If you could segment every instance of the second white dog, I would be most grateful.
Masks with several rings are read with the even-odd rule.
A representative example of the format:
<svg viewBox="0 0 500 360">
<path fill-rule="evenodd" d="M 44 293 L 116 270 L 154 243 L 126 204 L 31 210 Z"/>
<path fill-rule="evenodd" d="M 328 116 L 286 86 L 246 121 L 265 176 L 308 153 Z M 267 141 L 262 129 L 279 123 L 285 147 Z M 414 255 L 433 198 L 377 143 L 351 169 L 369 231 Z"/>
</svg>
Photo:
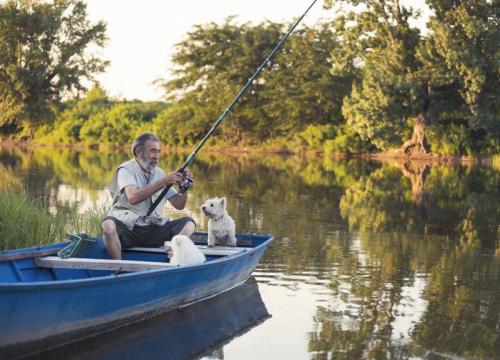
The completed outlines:
<svg viewBox="0 0 500 360">
<path fill-rule="evenodd" d="M 201 207 L 202 212 L 209 218 L 208 225 L 208 246 L 211 247 L 216 245 L 229 246 L 236 246 L 237 242 L 235 234 L 235 223 L 231 216 L 230 217 L 226 210 L 226 198 L 224 197 L 219 199 L 218 197 L 207 200 Z"/>
<path fill-rule="evenodd" d="M 165 242 L 165 248 L 171 247 L 173 254 L 169 262 L 173 265 L 190 265 L 202 263 L 207 260 L 206 259 L 203 253 L 198 249 L 190 238 L 184 235 L 175 235 L 170 242 Z"/>
</svg>

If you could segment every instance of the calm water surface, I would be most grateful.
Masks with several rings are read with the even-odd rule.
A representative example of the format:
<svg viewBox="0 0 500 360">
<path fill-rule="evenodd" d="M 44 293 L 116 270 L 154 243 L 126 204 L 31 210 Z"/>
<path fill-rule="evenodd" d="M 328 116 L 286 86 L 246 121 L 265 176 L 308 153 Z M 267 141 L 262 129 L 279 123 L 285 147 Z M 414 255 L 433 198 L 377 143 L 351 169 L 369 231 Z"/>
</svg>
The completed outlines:
<svg viewBox="0 0 500 360">
<path fill-rule="evenodd" d="M 236 221 L 238 232 L 273 233 L 275 241 L 246 285 L 227 294 L 179 312 L 153 319 L 44 355 L 48 358 L 66 358 L 70 354 L 78 358 L 126 359 L 153 358 L 259 359 L 500 359 L 500 171 L 489 167 L 366 162 L 358 160 L 308 159 L 298 157 L 201 155 L 192 165 L 195 181 L 186 210 L 182 212 L 166 209 L 171 218 L 191 214 L 197 221 L 199 230 L 206 231 L 207 223 L 198 209 L 208 197 L 226 196 L 230 213 Z M 69 204 L 77 204 L 82 211 L 109 202 L 105 188 L 115 166 L 129 157 L 124 153 L 105 153 L 42 148 L 26 150 L 0 148 L 0 191 L 22 191 L 48 198 L 48 206 L 53 212 Z M 159 164 L 170 171 L 184 162 L 184 156 L 165 155 Z"/>
</svg>

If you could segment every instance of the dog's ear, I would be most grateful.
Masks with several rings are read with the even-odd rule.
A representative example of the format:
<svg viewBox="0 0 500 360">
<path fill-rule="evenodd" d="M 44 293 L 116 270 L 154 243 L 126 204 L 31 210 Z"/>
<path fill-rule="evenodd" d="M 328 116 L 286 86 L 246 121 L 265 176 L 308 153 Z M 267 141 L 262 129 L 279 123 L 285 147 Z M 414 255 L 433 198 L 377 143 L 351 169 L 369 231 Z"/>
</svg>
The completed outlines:
<svg viewBox="0 0 500 360">
<path fill-rule="evenodd" d="M 227 198 L 223 197 L 220 199 L 220 203 L 223 209 L 226 210 L 226 199 Z"/>
</svg>

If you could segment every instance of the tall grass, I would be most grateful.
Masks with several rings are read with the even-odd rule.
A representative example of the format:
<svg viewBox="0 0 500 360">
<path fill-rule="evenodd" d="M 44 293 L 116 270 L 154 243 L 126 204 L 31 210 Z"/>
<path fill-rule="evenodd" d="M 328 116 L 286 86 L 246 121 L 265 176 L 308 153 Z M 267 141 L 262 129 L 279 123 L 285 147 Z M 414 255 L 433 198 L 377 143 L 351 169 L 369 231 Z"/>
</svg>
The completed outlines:
<svg viewBox="0 0 500 360">
<path fill-rule="evenodd" d="M 93 207 L 82 213 L 79 210 L 78 204 L 58 204 L 56 217 L 62 218 L 65 224 L 65 232 L 70 233 L 85 233 L 91 236 L 98 236 L 101 232 L 101 222 L 108 210 L 108 206 L 105 204 L 100 206 L 95 203 Z"/>
<path fill-rule="evenodd" d="M 44 205 L 42 199 L 32 199 L 27 195 L 23 193 L 0 193 L 0 250 L 20 248 L 43 244 L 53 243 L 63 240 L 66 232 L 86 233 L 94 236 L 100 234 L 100 222 L 105 212 L 104 208 L 95 208 L 88 211 L 86 213 L 80 214 L 76 205 L 69 206 L 67 205 L 59 209 L 55 214 L 51 214 Z"/>
</svg>

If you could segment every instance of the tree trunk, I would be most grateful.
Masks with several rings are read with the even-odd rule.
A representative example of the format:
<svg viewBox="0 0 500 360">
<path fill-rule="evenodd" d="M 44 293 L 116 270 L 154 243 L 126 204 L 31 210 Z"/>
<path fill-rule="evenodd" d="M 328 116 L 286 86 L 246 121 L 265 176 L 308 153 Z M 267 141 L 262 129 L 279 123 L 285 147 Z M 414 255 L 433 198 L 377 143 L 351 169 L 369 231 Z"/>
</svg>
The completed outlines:
<svg viewBox="0 0 500 360">
<path fill-rule="evenodd" d="M 414 120 L 415 124 L 413 130 L 412 138 L 404 143 L 402 146 L 397 152 L 399 154 L 406 157 L 424 157 L 430 154 L 430 148 L 428 144 L 425 129 L 427 121 L 425 113 L 421 112 Z"/>
</svg>

